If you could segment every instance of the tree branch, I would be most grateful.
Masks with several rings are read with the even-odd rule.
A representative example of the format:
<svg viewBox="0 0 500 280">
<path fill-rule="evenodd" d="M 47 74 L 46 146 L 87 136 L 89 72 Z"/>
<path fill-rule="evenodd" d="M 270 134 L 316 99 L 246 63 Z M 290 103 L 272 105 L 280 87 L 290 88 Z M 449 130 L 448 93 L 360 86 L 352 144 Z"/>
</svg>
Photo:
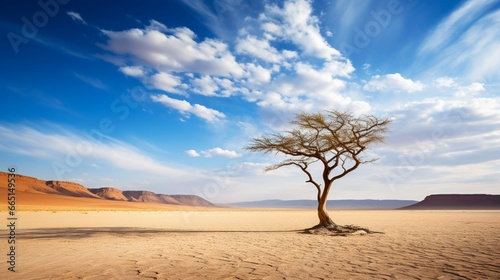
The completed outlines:
<svg viewBox="0 0 500 280">
<path fill-rule="evenodd" d="M 292 157 L 282 162 L 268 167 L 266 171 L 274 170 L 284 166 L 297 165 L 308 177 L 307 182 L 313 184 L 318 192 L 318 199 L 326 194 L 333 181 L 338 180 L 356 169 L 361 164 L 373 162 L 377 159 L 364 159 L 363 154 L 370 145 L 383 141 L 391 119 L 380 119 L 374 116 L 362 116 L 356 117 L 349 112 L 327 111 L 327 113 L 303 113 L 297 114 L 295 120 L 291 121 L 292 129 L 266 137 L 253 138 L 250 145 L 245 149 L 256 152 L 283 154 Z M 321 185 L 316 182 L 308 169 L 311 164 L 320 161 L 323 165 L 322 177 L 324 186 L 322 191 Z M 335 169 L 340 169 L 336 176 L 330 177 Z"/>
<path fill-rule="evenodd" d="M 287 160 L 278 164 L 272 165 L 265 168 L 265 172 L 278 169 L 279 168 L 286 166 L 294 165 L 299 167 L 308 177 L 307 183 L 310 183 L 314 185 L 317 190 L 317 194 L 318 202 L 321 196 L 321 185 L 319 184 L 314 180 L 312 174 L 306 169 L 308 168 L 310 163 L 317 161 L 317 160 L 311 162 L 307 162 L 306 160 L 299 161 L 291 160 Z"/>
</svg>

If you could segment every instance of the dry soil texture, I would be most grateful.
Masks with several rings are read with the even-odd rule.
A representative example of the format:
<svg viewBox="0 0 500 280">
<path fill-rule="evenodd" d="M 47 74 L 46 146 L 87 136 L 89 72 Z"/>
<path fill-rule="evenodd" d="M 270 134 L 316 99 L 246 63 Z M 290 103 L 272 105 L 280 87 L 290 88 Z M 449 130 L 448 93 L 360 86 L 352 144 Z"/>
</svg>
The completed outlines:
<svg viewBox="0 0 500 280">
<path fill-rule="evenodd" d="M 1 261 L 0 279 L 500 279 L 500 211 L 337 211 L 331 213 L 333 219 L 340 224 L 355 224 L 386 233 L 363 236 L 339 237 L 300 234 L 297 230 L 314 225 L 316 218 L 314 211 L 254 210 L 152 211 L 68 211 L 62 212 L 40 211 L 17 212 L 16 273 L 9 272 L 5 260 Z M 2 243 L 0 255 L 6 259 L 7 240 Z M 1 217 L 5 222 L 8 214 L 1 211 Z M 6 239 L 6 231 L 2 229 L 1 234 Z"/>
</svg>

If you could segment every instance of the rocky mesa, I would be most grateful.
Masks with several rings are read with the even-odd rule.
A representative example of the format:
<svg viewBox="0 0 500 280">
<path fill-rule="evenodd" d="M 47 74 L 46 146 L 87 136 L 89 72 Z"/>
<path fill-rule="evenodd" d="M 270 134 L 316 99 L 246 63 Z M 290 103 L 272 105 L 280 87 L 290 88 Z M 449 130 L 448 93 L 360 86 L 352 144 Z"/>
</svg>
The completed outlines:
<svg viewBox="0 0 500 280">
<path fill-rule="evenodd" d="M 79 183 L 52 180 L 46 181 L 24 175 L 16 174 L 16 192 L 57 195 L 68 197 L 83 198 L 89 198 L 118 201 L 137 202 L 144 202 L 176 205 L 197 206 L 212 207 L 216 205 L 196 195 L 177 195 L 157 194 L 151 191 L 139 190 L 130 190 L 125 191 L 115 188 L 110 187 L 96 188 L 87 188 Z M 8 185 L 8 173 L 0 172 L 0 188 L 7 189 Z"/>
<path fill-rule="evenodd" d="M 436 194 L 428 196 L 422 201 L 412 205 L 400 208 L 402 210 L 496 210 L 500 209 L 500 195 L 480 194 Z"/>
</svg>

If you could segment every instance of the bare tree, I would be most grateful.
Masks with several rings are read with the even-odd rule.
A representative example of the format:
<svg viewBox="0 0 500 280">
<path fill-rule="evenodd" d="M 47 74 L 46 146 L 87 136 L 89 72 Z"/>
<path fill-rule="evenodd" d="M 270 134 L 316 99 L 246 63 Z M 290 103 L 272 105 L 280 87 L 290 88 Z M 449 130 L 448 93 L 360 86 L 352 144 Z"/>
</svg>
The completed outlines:
<svg viewBox="0 0 500 280">
<path fill-rule="evenodd" d="M 326 210 L 326 204 L 330 190 L 334 181 L 342 178 L 356 169 L 362 164 L 374 162 L 377 158 L 365 158 L 368 147 L 375 143 L 383 142 L 391 120 L 387 119 L 380 119 L 374 116 L 365 116 L 357 117 L 348 112 L 328 111 L 324 113 L 303 113 L 297 114 L 295 120 L 291 121 L 292 129 L 279 133 L 252 139 L 250 144 L 246 149 L 256 152 L 283 154 L 289 157 L 278 164 L 267 167 L 264 171 L 271 171 L 286 166 L 298 166 L 308 177 L 307 183 L 311 183 L 317 190 L 319 224 L 312 228 L 334 228 L 338 226 L 331 220 Z M 310 169 L 311 165 L 317 162 L 322 166 L 322 185 L 314 177 Z"/>
</svg>

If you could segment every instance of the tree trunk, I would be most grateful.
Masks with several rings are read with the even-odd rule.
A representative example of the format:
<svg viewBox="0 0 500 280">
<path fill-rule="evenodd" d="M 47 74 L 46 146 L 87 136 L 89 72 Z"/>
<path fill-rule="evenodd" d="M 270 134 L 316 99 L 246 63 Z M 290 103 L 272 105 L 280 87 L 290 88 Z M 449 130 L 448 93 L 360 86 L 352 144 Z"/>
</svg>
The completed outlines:
<svg viewBox="0 0 500 280">
<path fill-rule="evenodd" d="M 331 219 L 328 214 L 326 210 L 326 208 L 327 194 L 326 197 L 323 193 L 323 195 L 319 201 L 318 204 L 318 213 L 319 221 L 320 221 L 317 227 L 330 227 L 335 225 L 335 224 Z"/>
</svg>

